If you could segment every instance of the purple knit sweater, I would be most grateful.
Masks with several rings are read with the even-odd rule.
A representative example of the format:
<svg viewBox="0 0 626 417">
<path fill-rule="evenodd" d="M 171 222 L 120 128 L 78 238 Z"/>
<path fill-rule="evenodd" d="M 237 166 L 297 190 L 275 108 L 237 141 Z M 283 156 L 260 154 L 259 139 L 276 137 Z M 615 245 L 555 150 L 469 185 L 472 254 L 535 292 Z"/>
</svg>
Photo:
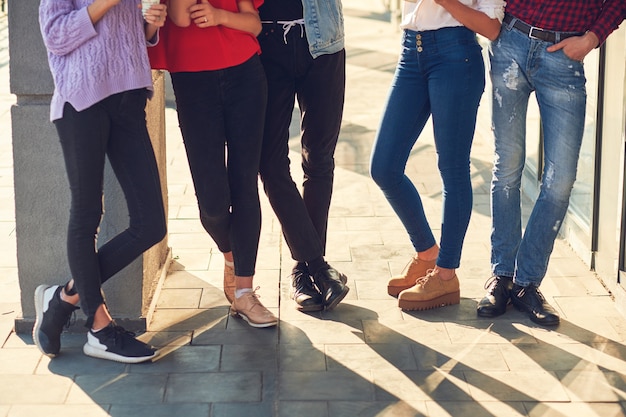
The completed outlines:
<svg viewBox="0 0 626 417">
<path fill-rule="evenodd" d="M 141 12 L 138 8 L 139 0 L 124 0 L 108 11 L 102 19 L 93 26 L 87 12 L 87 7 L 94 0 L 41 0 L 39 11 L 40 26 L 45 46 L 47 47 L 49 64 L 54 81 L 55 88 L 51 102 L 51 121 L 61 118 L 65 103 L 69 103 L 78 111 L 82 111 L 109 96 L 124 91 L 141 88 L 147 88 L 152 92 L 152 81 Z"/>
</svg>

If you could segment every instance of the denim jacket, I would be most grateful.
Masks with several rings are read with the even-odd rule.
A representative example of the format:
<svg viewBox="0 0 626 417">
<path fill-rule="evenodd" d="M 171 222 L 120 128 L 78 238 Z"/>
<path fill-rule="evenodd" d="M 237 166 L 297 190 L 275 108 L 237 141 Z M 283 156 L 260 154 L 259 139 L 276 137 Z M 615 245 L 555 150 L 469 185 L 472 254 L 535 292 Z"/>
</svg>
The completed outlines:
<svg viewBox="0 0 626 417">
<path fill-rule="evenodd" d="M 302 0 L 303 6 L 303 15 L 305 23 L 305 29 L 311 55 L 315 58 L 321 55 L 328 54 L 332 54 L 338 52 L 344 48 L 344 21 L 341 0 Z"/>
</svg>

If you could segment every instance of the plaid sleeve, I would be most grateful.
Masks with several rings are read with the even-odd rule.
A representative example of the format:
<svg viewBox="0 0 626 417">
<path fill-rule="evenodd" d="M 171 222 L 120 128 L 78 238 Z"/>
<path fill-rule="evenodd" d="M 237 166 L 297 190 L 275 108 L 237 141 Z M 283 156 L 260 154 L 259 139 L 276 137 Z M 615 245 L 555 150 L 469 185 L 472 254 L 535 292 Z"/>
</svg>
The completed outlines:
<svg viewBox="0 0 626 417">
<path fill-rule="evenodd" d="M 605 41 L 612 32 L 619 27 L 620 23 L 626 18 L 626 3 L 622 0 L 606 0 L 603 5 L 601 13 L 597 20 L 593 23 L 589 29 L 592 32 L 599 38 L 599 45 L 605 42 Z"/>
</svg>

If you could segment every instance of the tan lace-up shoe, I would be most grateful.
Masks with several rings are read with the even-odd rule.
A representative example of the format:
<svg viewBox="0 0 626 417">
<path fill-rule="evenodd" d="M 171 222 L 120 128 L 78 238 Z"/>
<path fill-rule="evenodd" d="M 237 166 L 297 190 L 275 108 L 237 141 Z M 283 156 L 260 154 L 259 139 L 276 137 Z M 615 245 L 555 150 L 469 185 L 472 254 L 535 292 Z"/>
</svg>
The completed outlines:
<svg viewBox="0 0 626 417">
<path fill-rule="evenodd" d="M 425 310 L 460 303 L 460 287 L 458 279 L 456 275 L 450 280 L 442 280 L 434 270 L 429 270 L 427 274 L 423 277 L 418 279 L 414 286 L 401 292 L 398 298 L 400 308 L 404 310 Z"/>
<path fill-rule="evenodd" d="M 435 260 L 430 261 L 420 260 L 416 255 L 405 268 L 402 274 L 391 278 L 388 283 L 388 294 L 394 297 L 398 296 L 400 292 L 413 286 L 416 284 L 417 279 L 425 276 L 428 270 L 435 268 Z"/>
<path fill-rule="evenodd" d="M 225 296 L 230 304 L 232 304 L 235 298 L 235 294 L 236 284 L 234 266 L 230 266 L 225 264 L 224 269 L 223 288 Z"/>
<path fill-rule="evenodd" d="M 275 326 L 278 322 L 277 317 L 261 304 L 256 293 L 257 288 L 253 291 L 243 294 L 240 298 L 235 298 L 231 306 L 231 315 L 242 318 L 252 326 L 258 328 Z"/>
</svg>

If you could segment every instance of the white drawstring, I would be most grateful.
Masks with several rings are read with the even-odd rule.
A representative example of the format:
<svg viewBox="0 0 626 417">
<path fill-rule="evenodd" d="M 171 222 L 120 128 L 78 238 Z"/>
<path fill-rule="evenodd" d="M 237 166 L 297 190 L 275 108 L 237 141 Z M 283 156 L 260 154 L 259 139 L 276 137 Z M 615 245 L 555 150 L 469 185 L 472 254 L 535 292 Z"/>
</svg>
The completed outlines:
<svg viewBox="0 0 626 417">
<path fill-rule="evenodd" d="M 297 25 L 300 25 L 301 33 L 301 37 L 305 36 L 304 35 L 304 22 L 305 24 L 304 18 L 290 21 L 262 21 L 262 23 L 267 24 L 271 24 L 275 23 L 282 24 L 283 31 L 284 31 L 283 35 L 284 43 L 287 44 L 287 34 L 290 32 L 291 28 Z"/>
</svg>

